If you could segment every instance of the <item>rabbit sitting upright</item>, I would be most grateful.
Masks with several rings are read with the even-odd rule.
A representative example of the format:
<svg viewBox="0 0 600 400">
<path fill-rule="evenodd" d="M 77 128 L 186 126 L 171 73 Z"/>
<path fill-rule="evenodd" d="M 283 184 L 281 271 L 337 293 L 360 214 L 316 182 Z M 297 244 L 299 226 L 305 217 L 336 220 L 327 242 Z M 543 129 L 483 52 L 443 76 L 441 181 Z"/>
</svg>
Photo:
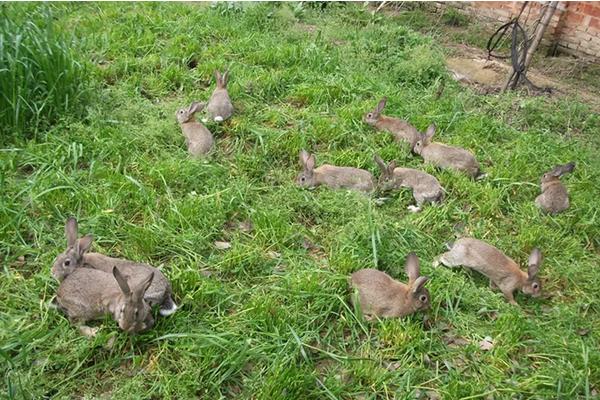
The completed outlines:
<svg viewBox="0 0 600 400">
<path fill-rule="evenodd" d="M 209 100 L 207 110 L 210 117 L 214 122 L 222 122 L 228 119 L 232 116 L 234 110 L 228 92 L 227 87 L 229 75 L 229 71 L 226 71 L 222 76 L 219 71 L 215 71 L 216 87 Z"/>
<path fill-rule="evenodd" d="M 376 108 L 363 116 L 363 121 L 368 124 L 381 131 L 386 131 L 392 134 L 397 142 L 405 142 L 409 144 L 411 150 L 420 138 L 420 133 L 416 128 L 406 121 L 401 119 L 387 116 L 381 114 L 387 102 L 387 98 L 383 97 L 379 102 Z"/>
<path fill-rule="evenodd" d="M 541 283 L 537 276 L 542 262 L 542 252 L 536 248 L 530 254 L 527 273 L 522 271 L 517 263 L 493 246 L 483 241 L 471 238 L 461 238 L 449 246 L 449 251 L 438 256 L 434 262 L 434 266 L 441 264 L 449 267 L 464 266 L 479 272 L 490 279 L 490 287 L 498 287 L 510 304 L 517 305 L 512 292 L 519 289 L 525 294 L 537 297 L 541 294 Z"/>
<path fill-rule="evenodd" d="M 147 264 L 133 262 L 128 260 L 109 257 L 98 253 L 88 253 L 94 238 L 90 234 L 78 239 L 78 227 L 77 220 L 71 217 L 67 219 L 65 226 L 65 232 L 67 240 L 67 249 L 56 257 L 51 271 L 52 275 L 57 281 L 61 282 L 76 271 L 83 269 L 95 269 L 110 274 L 115 266 L 121 275 L 125 277 L 131 285 L 136 286 L 146 279 L 149 273 L 153 273 L 154 277 L 152 283 L 145 292 L 144 297 L 150 306 L 159 305 L 161 315 L 165 316 L 173 313 L 177 310 L 177 306 L 173 300 L 171 284 L 161 271 Z"/>
<path fill-rule="evenodd" d="M 407 258 L 405 267 L 409 280 L 408 284 L 401 283 L 391 278 L 387 273 L 374 269 L 363 269 L 353 273 L 350 279 L 351 286 L 358 291 L 358 298 L 362 312 L 369 318 L 376 317 L 402 317 L 418 311 L 427 310 L 430 306 L 430 298 L 428 290 L 424 286 L 429 278 L 425 276 L 420 276 L 419 261 L 415 253 L 410 253 Z M 356 300 L 353 295 L 353 302 Z"/>
<path fill-rule="evenodd" d="M 365 192 L 371 192 L 374 188 L 374 182 L 372 174 L 368 171 L 361 169 L 350 167 L 341 167 L 325 164 L 315 169 L 315 156 L 310 154 L 303 149 L 300 153 L 300 163 L 304 170 L 299 174 L 296 181 L 299 186 L 305 188 L 313 188 L 323 184 L 333 189 L 343 188 Z"/>
<path fill-rule="evenodd" d="M 144 299 L 145 292 L 152 283 L 154 276 L 154 272 L 147 275 L 137 284 L 131 286 L 131 281 L 122 275 L 116 267 L 112 267 L 112 274 L 89 268 L 79 268 L 62 281 L 58 289 L 57 296 L 58 307 L 66 314 L 71 322 L 79 325 L 92 320 L 100 319 L 107 314 L 111 314 L 122 330 L 128 333 L 142 332 L 153 327 L 154 321 L 150 307 Z"/>
<path fill-rule="evenodd" d="M 204 103 L 194 102 L 186 109 L 184 108 L 179 109 L 176 113 L 176 118 L 181 128 L 183 134 L 185 138 L 189 153 L 193 156 L 201 156 L 207 154 L 213 148 L 214 140 L 212 133 L 201 123 L 196 121 L 194 117 L 195 113 L 200 111 L 205 107 Z"/>
<path fill-rule="evenodd" d="M 541 209 L 550 214 L 557 214 L 565 210 L 569 207 L 569 196 L 566 187 L 560 182 L 560 178 L 565 174 L 570 173 L 575 169 L 575 162 L 571 162 L 563 165 L 558 165 L 543 175 L 541 179 L 541 189 L 542 193 L 535 199 L 535 202 Z"/>
<path fill-rule="evenodd" d="M 383 193 L 403 187 L 411 188 L 417 206 L 410 205 L 408 208 L 411 212 L 419 212 L 423 204 L 428 203 L 440 203 L 443 199 L 443 189 L 438 180 L 433 176 L 423 171 L 409 168 L 400 168 L 396 167 L 395 160 L 386 165 L 384 161 L 377 154 L 373 157 L 381 171 L 378 183 L 378 189 Z"/>
<path fill-rule="evenodd" d="M 483 178 L 485 175 L 481 173 L 480 167 L 478 162 L 472 153 L 462 148 L 446 145 L 441 143 L 433 142 L 431 140 L 436 130 L 435 124 L 431 124 L 428 128 L 425 134 L 422 134 L 420 139 L 414 144 L 413 152 L 421 156 L 425 162 L 433 164 L 441 168 L 448 168 L 464 172 L 474 178 Z"/>
</svg>

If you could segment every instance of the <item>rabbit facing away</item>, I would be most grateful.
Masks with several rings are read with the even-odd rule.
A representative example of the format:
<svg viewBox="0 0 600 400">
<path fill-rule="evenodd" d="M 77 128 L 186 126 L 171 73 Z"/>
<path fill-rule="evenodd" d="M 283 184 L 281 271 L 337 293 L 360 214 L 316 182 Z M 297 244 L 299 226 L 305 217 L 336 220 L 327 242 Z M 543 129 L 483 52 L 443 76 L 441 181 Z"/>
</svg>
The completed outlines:
<svg viewBox="0 0 600 400">
<path fill-rule="evenodd" d="M 208 113 L 211 119 L 216 122 L 223 122 L 232 116 L 234 110 L 227 90 L 227 86 L 229 75 L 229 71 L 224 72 L 222 75 L 219 71 L 215 71 L 216 87 L 209 100 L 207 108 Z"/>
<path fill-rule="evenodd" d="M 397 142 L 405 142 L 409 144 L 411 149 L 420 138 L 420 133 L 416 128 L 406 121 L 401 119 L 387 116 L 381 114 L 387 102 L 387 98 L 383 97 L 379 102 L 375 109 L 363 115 L 363 121 L 369 125 L 380 131 L 386 131 L 392 134 Z"/>
<path fill-rule="evenodd" d="M 374 159 L 380 169 L 381 173 L 378 182 L 378 189 L 383 193 L 403 187 L 410 188 L 416 202 L 416 206 L 411 205 L 407 208 L 412 212 L 419 212 L 423 204 L 428 203 L 440 203 L 443 199 L 444 192 L 442 187 L 437 179 L 433 176 L 423 171 L 409 168 L 404 168 L 396 167 L 396 162 L 392 161 L 387 164 L 376 154 Z"/>
<path fill-rule="evenodd" d="M 103 318 L 107 314 L 111 314 L 122 330 L 128 333 L 142 332 L 154 326 L 154 321 L 149 304 L 144 299 L 145 292 L 152 283 L 154 276 L 153 272 L 147 275 L 138 283 L 134 284 L 119 272 L 118 267 L 113 267 L 112 274 L 89 268 L 79 268 L 62 281 L 57 292 L 57 300 L 58 306 L 68 317 L 72 323 L 81 324 L 89 321 Z"/>
<path fill-rule="evenodd" d="M 474 178 L 483 178 L 485 175 L 481 173 L 479 164 L 473 154 L 463 148 L 451 146 L 436 142 L 432 142 L 432 138 L 436 130 L 435 124 L 431 124 L 426 131 L 415 144 L 413 148 L 413 152 L 421 156 L 424 161 L 445 169 L 452 169 L 464 172 Z"/>
<path fill-rule="evenodd" d="M 374 180 L 372 174 L 368 171 L 361 169 L 350 167 L 341 167 L 325 164 L 315 169 L 315 156 L 310 154 L 304 150 L 301 150 L 299 158 L 300 164 L 304 169 L 297 177 L 296 182 L 300 187 L 307 188 L 312 188 L 323 185 L 333 189 L 344 188 L 364 192 L 371 192 L 374 188 Z"/>
<path fill-rule="evenodd" d="M 407 258 L 405 267 L 409 280 L 407 285 L 395 280 L 385 273 L 375 269 L 363 269 L 353 273 L 350 279 L 351 286 L 358 292 L 357 296 L 353 296 L 353 302 L 358 300 L 362 311 L 369 319 L 375 316 L 384 318 L 395 317 L 401 317 L 426 310 L 430 307 L 430 298 L 428 290 L 424 286 L 429 278 L 425 276 L 420 276 L 419 261 L 415 253 L 410 253 Z"/>
<path fill-rule="evenodd" d="M 510 304 L 517 305 L 513 294 L 515 290 L 520 290 L 525 294 L 538 298 L 541 293 L 541 283 L 538 277 L 538 273 L 542 262 L 542 252 L 535 247 L 529 256 L 527 272 L 522 271 L 517 263 L 493 246 L 483 241 L 472 238 L 461 238 L 449 246 L 449 251 L 438 256 L 434 262 L 434 266 L 441 264 L 450 267 L 464 266 L 479 272 L 489 278 L 491 288 L 498 287 Z"/>
<path fill-rule="evenodd" d="M 166 316 L 172 314 L 178 309 L 172 298 L 172 290 L 170 282 L 161 271 L 147 264 L 134 262 L 128 260 L 109 257 L 99 253 L 88 252 L 94 239 L 90 234 L 78 239 L 78 224 L 76 219 L 71 217 L 67 219 L 65 226 L 65 232 L 67 240 L 67 249 L 56 257 L 51 270 L 52 275 L 57 281 L 61 282 L 75 272 L 82 269 L 95 269 L 110 274 L 115 266 L 121 275 L 133 286 L 139 285 L 151 273 L 155 274 L 152 283 L 145 291 L 144 298 L 150 306 L 159 305 L 159 311 L 161 315 Z"/>
<path fill-rule="evenodd" d="M 574 161 L 563 165 L 558 165 L 543 175 L 541 179 L 541 193 L 535 200 L 535 202 L 541 209 L 550 214 L 557 214 L 565 210 L 569 207 L 569 197 L 567 189 L 560 181 L 560 177 L 573 171 L 575 167 Z"/>
<path fill-rule="evenodd" d="M 181 108 L 176 113 L 176 118 L 181 128 L 183 134 L 186 140 L 188 151 L 192 156 L 199 156 L 206 155 L 212 148 L 214 144 L 214 139 L 212 133 L 201 123 L 195 120 L 195 114 L 203 109 L 205 105 L 204 103 L 194 102 L 187 108 Z"/>
</svg>

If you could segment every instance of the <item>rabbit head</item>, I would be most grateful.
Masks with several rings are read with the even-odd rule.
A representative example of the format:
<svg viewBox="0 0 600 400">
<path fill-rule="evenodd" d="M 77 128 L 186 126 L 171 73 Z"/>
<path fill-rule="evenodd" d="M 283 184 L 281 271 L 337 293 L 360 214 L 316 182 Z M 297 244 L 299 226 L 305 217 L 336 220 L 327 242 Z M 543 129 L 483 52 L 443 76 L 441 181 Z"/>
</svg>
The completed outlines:
<svg viewBox="0 0 600 400">
<path fill-rule="evenodd" d="M 81 266 L 83 262 L 83 256 L 89 249 L 93 241 L 93 236 L 89 234 L 83 237 L 78 239 L 78 224 L 76 219 L 72 217 L 67 219 L 65 226 L 65 233 L 67 240 L 67 247 L 65 251 L 57 256 L 53 264 L 51 271 L 52 275 L 57 281 L 61 282 L 77 268 Z"/>
<path fill-rule="evenodd" d="M 364 122 L 370 125 L 375 125 L 379 120 L 381 113 L 385 107 L 387 101 L 387 97 L 383 97 L 379 102 L 377 106 L 374 110 L 364 114 L 363 119 Z"/>
<path fill-rule="evenodd" d="M 216 85 L 218 89 L 226 89 L 227 87 L 228 79 L 229 75 L 229 71 L 225 71 L 222 75 L 218 70 L 215 70 Z"/>
<path fill-rule="evenodd" d="M 315 160 L 315 156 L 310 154 L 306 150 L 301 150 L 299 158 L 300 165 L 303 167 L 303 171 L 298 174 L 296 181 L 297 185 L 304 188 L 309 188 L 314 186 L 314 176 Z"/>
<path fill-rule="evenodd" d="M 176 118 L 179 124 L 187 123 L 193 121 L 195 113 L 201 111 L 204 107 L 206 103 L 194 102 L 187 108 L 183 108 L 179 109 L 176 113 Z"/>
<path fill-rule="evenodd" d="M 541 282 L 538 277 L 539 269 L 543 260 L 543 257 L 541 252 L 538 248 L 534 248 L 531 253 L 529 257 L 528 264 L 527 279 L 525 283 L 522 288 L 523 293 L 529 295 L 533 297 L 537 297 L 540 295 L 542 287 Z"/>
<path fill-rule="evenodd" d="M 396 167 L 396 162 L 392 161 L 386 165 L 386 163 L 378 155 L 374 155 L 374 160 L 378 166 L 381 172 L 378 182 L 378 187 L 380 191 L 385 192 L 391 190 L 395 184 L 394 179 L 394 170 Z"/>
<path fill-rule="evenodd" d="M 408 301 L 410 301 L 414 310 L 417 311 L 421 311 L 429 309 L 430 305 L 430 297 L 428 289 L 424 287 L 425 283 L 430 279 L 426 276 L 420 276 L 419 260 L 415 253 L 411 252 L 407 258 L 405 268 L 409 279 L 408 284 Z"/>
<path fill-rule="evenodd" d="M 142 332 L 152 327 L 154 323 L 150 305 L 144 299 L 144 295 L 146 291 L 150 286 L 154 277 L 154 272 L 150 273 L 145 279 L 131 289 L 127 279 L 119 271 L 115 265 L 112 271 L 114 277 L 117 282 L 122 294 L 114 311 L 114 318 L 122 330 L 128 333 Z"/>
<path fill-rule="evenodd" d="M 420 139 L 414 144 L 413 148 L 413 152 L 416 154 L 420 155 L 423 149 L 424 148 L 430 144 L 435 133 L 436 129 L 436 125 L 432 123 L 433 124 L 430 124 L 425 133 L 420 135 Z"/>
<path fill-rule="evenodd" d="M 573 171 L 575 167 L 575 162 L 571 162 L 563 165 L 557 165 L 551 170 L 547 172 L 543 175 L 541 179 L 541 183 L 544 184 L 559 180 L 560 177 L 564 175 Z"/>
</svg>

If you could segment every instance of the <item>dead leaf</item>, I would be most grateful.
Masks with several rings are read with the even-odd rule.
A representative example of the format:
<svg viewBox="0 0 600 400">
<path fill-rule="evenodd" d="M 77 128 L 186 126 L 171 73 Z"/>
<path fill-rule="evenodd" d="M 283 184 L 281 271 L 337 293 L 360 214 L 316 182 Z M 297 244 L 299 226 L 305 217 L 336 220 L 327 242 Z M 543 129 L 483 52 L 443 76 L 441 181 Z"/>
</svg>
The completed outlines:
<svg viewBox="0 0 600 400">
<path fill-rule="evenodd" d="M 268 251 L 267 254 L 268 257 L 272 259 L 277 259 L 281 257 L 281 254 L 275 251 Z"/>
<path fill-rule="evenodd" d="M 109 350 L 113 348 L 116 338 L 116 336 L 111 336 L 108 340 L 104 347 L 105 349 Z"/>
<path fill-rule="evenodd" d="M 211 277 L 215 272 L 212 270 L 205 269 L 200 271 L 201 275 L 205 277 Z"/>
<path fill-rule="evenodd" d="M 80 326 L 79 329 L 80 333 L 84 336 L 89 337 L 87 338 L 92 338 L 96 336 L 99 329 L 98 327 Z"/>
<path fill-rule="evenodd" d="M 385 363 L 385 368 L 389 371 L 394 371 L 398 370 L 401 366 L 401 363 L 397 361 L 393 362 L 389 362 Z"/>
<path fill-rule="evenodd" d="M 415 392 L 415 399 L 422 400 L 440 400 L 441 396 L 436 392 L 432 390 L 423 391 L 419 389 L 418 388 Z"/>
<path fill-rule="evenodd" d="M 586 328 L 582 328 L 577 330 L 577 334 L 581 336 L 586 336 L 590 331 L 590 329 Z"/>
<path fill-rule="evenodd" d="M 494 346 L 493 340 L 490 336 L 486 336 L 484 339 L 479 342 L 479 348 L 484 351 L 488 351 L 492 349 Z"/>
<path fill-rule="evenodd" d="M 469 341 L 463 337 L 457 336 L 450 332 L 446 332 L 443 336 L 444 343 L 449 347 L 454 348 L 462 347 L 468 345 Z"/>
<path fill-rule="evenodd" d="M 220 250 L 225 250 L 231 248 L 232 246 L 230 242 L 222 241 L 215 241 L 214 244 L 215 247 Z"/>
</svg>

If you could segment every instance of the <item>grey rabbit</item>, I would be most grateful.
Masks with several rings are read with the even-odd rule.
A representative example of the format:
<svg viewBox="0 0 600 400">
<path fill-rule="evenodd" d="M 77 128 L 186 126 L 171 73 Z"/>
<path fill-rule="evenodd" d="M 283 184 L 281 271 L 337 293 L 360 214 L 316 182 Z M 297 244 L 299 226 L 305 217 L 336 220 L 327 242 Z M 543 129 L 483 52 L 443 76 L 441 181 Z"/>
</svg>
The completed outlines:
<svg viewBox="0 0 600 400">
<path fill-rule="evenodd" d="M 441 264 L 449 267 L 464 266 L 479 272 L 490 279 L 490 287 L 498 287 L 510 304 L 516 305 L 513 292 L 520 289 L 525 294 L 537 297 L 541 294 L 541 283 L 538 277 L 538 273 L 542 262 L 542 252 L 536 248 L 530 254 L 527 272 L 522 271 L 517 263 L 495 247 L 483 241 L 472 238 L 462 238 L 449 245 L 449 251 L 438 256 L 434 262 L 434 266 Z"/>
<path fill-rule="evenodd" d="M 313 188 L 320 185 L 324 185 L 334 189 L 343 188 L 365 192 L 371 192 L 374 188 L 374 180 L 372 174 L 368 171 L 361 169 L 350 167 L 341 167 L 325 164 L 315 169 L 315 156 L 310 154 L 304 150 L 302 150 L 299 157 L 301 166 L 303 167 L 303 171 L 298 175 L 296 181 L 299 186 L 305 188 Z"/>
<path fill-rule="evenodd" d="M 52 276 L 60 283 L 73 273 L 81 269 L 95 269 L 110 274 L 115 265 L 120 272 L 132 285 L 136 286 L 147 277 L 149 273 L 154 273 L 152 284 L 145 293 L 145 299 L 151 306 L 160 305 L 160 315 L 167 316 L 177 311 L 177 306 L 173 300 L 171 284 L 161 271 L 147 264 L 134 262 L 128 260 L 109 257 L 102 254 L 88 252 L 93 241 L 93 236 L 87 235 L 78 239 L 78 224 L 76 219 L 71 217 L 67 219 L 65 226 L 65 232 L 67 240 L 67 249 L 56 257 L 51 270 Z"/>
<path fill-rule="evenodd" d="M 427 310 L 430 306 L 430 299 L 429 292 L 424 286 L 429 278 L 425 276 L 420 276 L 419 261 L 415 253 L 410 253 L 407 258 L 405 267 L 409 280 L 407 285 L 392 279 L 387 273 L 374 269 L 363 269 L 353 273 L 350 278 L 350 282 L 353 288 L 358 291 L 358 298 L 362 312 L 368 317 L 402 317 L 420 311 Z"/>
<path fill-rule="evenodd" d="M 183 134 L 185 138 L 189 153 L 193 156 L 199 156 L 206 155 L 213 148 L 214 140 L 212 133 L 201 123 L 196 121 L 194 117 L 195 113 L 199 112 L 204 108 L 205 103 L 194 102 L 187 108 L 181 108 L 176 113 L 176 118 L 181 128 Z"/>
<path fill-rule="evenodd" d="M 479 164 L 473 154 L 463 148 L 451 146 L 436 142 L 432 142 L 431 140 L 436 130 L 435 124 L 431 124 L 427 130 L 415 144 L 413 150 L 414 153 L 419 155 L 427 162 L 435 165 L 441 168 L 448 168 L 467 173 L 469 176 L 480 179 L 486 175 L 481 172 Z"/>
<path fill-rule="evenodd" d="M 420 133 L 416 128 L 406 121 L 401 119 L 387 116 L 381 114 L 387 102 L 387 98 L 383 97 L 379 102 L 376 108 L 363 116 L 363 121 L 380 131 L 386 131 L 392 134 L 397 142 L 405 142 L 409 144 L 411 150 L 420 138 Z"/>
<path fill-rule="evenodd" d="M 128 333 L 142 332 L 154 326 L 154 321 L 149 304 L 144 299 L 144 294 L 153 281 L 154 273 L 147 274 L 136 284 L 132 284 L 131 280 L 122 275 L 117 268 L 113 267 L 111 273 L 89 268 L 79 268 L 62 281 L 57 292 L 57 300 L 58 306 L 68 317 L 72 323 L 82 324 L 89 321 L 103 318 L 106 314 L 111 314 L 122 330 Z"/>
<path fill-rule="evenodd" d="M 222 76 L 219 71 L 215 71 L 216 87 L 209 100 L 207 108 L 208 113 L 212 120 L 216 122 L 221 122 L 227 120 L 232 116 L 234 109 L 229 96 L 227 89 L 229 75 L 229 71 L 226 71 Z"/>
<path fill-rule="evenodd" d="M 550 214 L 557 214 L 565 210 L 569 207 L 569 197 L 567 189 L 560 181 L 560 177 L 573 171 L 575 167 L 574 161 L 563 165 L 558 165 L 543 175 L 541 179 L 541 189 L 542 193 L 535 199 L 535 203 L 546 212 Z"/>
<path fill-rule="evenodd" d="M 374 155 L 374 159 L 381 171 L 378 183 L 378 189 L 383 193 L 403 187 L 411 188 L 417 206 L 410 205 L 408 209 L 413 212 L 419 212 L 423 204 L 428 203 L 439 203 L 443 200 L 444 192 L 442 187 L 437 179 L 433 176 L 423 171 L 409 168 L 402 168 L 396 167 L 396 162 L 392 161 L 387 165 L 378 155 Z"/>
</svg>

